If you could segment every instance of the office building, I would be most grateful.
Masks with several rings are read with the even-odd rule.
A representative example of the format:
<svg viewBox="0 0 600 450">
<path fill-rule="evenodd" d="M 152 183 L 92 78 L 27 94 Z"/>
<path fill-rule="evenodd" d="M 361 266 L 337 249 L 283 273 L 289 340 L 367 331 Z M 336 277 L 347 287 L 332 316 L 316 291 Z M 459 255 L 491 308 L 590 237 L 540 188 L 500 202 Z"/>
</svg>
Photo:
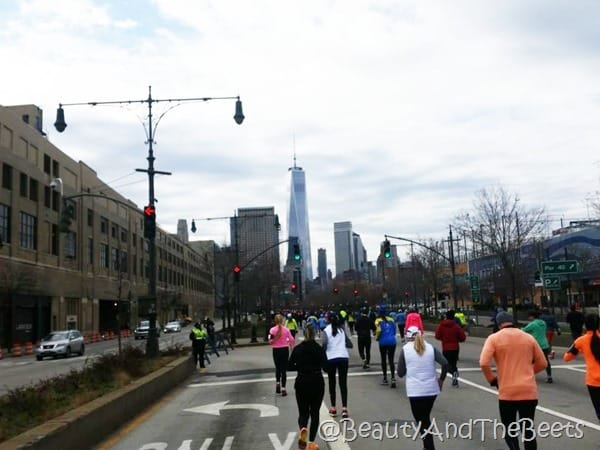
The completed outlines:
<svg viewBox="0 0 600 450">
<path fill-rule="evenodd" d="M 355 261 L 354 248 L 355 248 L 352 229 L 352 224 L 349 220 L 344 222 L 338 222 L 334 223 L 334 236 L 335 258 L 336 276 L 342 276 L 346 271 L 355 271 Z"/>
</svg>

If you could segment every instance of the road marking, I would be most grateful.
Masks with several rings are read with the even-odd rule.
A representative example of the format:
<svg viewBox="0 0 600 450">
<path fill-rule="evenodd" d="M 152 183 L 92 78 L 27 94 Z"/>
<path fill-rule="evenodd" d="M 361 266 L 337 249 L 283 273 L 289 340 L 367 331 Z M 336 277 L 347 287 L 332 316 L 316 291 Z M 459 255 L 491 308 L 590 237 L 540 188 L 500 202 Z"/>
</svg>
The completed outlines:
<svg viewBox="0 0 600 450">
<path fill-rule="evenodd" d="M 226 401 L 213 403 L 196 407 L 184 409 L 185 412 L 200 413 L 218 416 L 220 416 L 220 410 L 243 409 L 255 409 L 260 411 L 260 417 L 271 417 L 279 415 L 279 408 L 273 405 L 253 403 L 251 404 L 228 404 L 229 400 Z"/>
<path fill-rule="evenodd" d="M 538 405 L 536 409 L 547 414 L 570 421 L 576 423 L 580 423 L 589 428 L 591 428 L 597 431 L 600 431 L 600 426 L 591 422 L 576 417 L 561 413 L 557 411 L 544 407 Z M 496 390 L 486 387 L 465 379 L 459 377 L 460 382 L 476 388 L 486 392 L 491 393 L 497 396 L 499 394 Z"/>
</svg>

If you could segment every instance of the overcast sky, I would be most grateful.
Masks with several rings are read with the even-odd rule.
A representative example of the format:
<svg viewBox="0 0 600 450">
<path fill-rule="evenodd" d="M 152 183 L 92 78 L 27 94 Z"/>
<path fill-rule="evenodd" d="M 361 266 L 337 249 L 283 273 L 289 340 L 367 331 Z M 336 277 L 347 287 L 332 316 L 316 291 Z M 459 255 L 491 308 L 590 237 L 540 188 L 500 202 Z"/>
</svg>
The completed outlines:
<svg viewBox="0 0 600 450">
<path fill-rule="evenodd" d="M 68 129 L 61 135 L 52 128 L 57 103 L 147 99 L 149 84 L 155 99 L 242 96 L 246 121 L 239 127 L 233 120 L 234 100 L 183 104 L 165 113 L 156 130 L 155 169 L 172 172 L 173 176 L 156 178 L 157 217 L 160 227 L 175 233 L 178 219 L 230 216 L 240 207 L 274 206 L 283 224 L 281 239 L 287 238 L 288 174 L 295 149 L 298 164 L 306 173 L 314 272 L 318 248 L 326 248 L 329 267 L 335 272 L 333 222 L 350 221 L 363 240 L 370 261 L 376 259 L 384 233 L 417 240 L 444 239 L 454 216 L 471 208 L 477 190 L 500 185 L 520 198 L 521 205 L 544 206 L 557 228 L 564 221 L 589 218 L 589 198 L 599 190 L 600 94 L 600 2 L 559 0 L 447 1 L 399 0 L 300 0 L 207 1 L 203 0 L 20 0 L 0 2 L 0 59 L 2 63 L 1 105 L 36 104 L 45 111 L 44 124 L 49 140 L 75 160 L 81 160 L 97 171 L 100 178 L 141 206 L 147 203 L 147 176 L 134 170 L 147 167 L 144 122 L 147 105 L 64 107 Z M 227 221 L 197 221 L 198 232 L 191 239 L 215 239 L 219 244 L 230 241 Z M 173 104 L 154 104 L 155 121 Z"/>
</svg>

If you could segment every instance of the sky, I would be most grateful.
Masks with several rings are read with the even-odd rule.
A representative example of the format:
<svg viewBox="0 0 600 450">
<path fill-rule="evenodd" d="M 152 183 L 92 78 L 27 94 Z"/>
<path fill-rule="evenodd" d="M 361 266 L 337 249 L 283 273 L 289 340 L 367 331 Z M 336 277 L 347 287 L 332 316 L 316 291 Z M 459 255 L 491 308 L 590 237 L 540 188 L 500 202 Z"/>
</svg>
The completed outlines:
<svg viewBox="0 0 600 450">
<path fill-rule="evenodd" d="M 290 168 L 294 154 L 306 174 L 314 273 L 318 248 L 326 248 L 328 267 L 335 273 L 333 223 L 350 220 L 363 241 L 369 260 L 375 260 L 385 234 L 421 241 L 444 239 L 455 216 L 472 209 L 478 190 L 500 186 L 519 198 L 520 205 L 545 208 L 554 229 L 564 221 L 592 218 L 590 199 L 598 197 L 600 166 L 600 2 L 581 0 L 426 1 L 420 0 L 217 0 L 0 0 L 0 58 L 3 67 L 0 105 L 36 104 L 44 110 L 44 128 L 50 141 L 76 161 L 84 161 L 105 182 L 142 207 L 148 200 L 147 176 L 134 170 L 147 167 L 147 103 L 149 85 L 154 99 L 241 96 L 246 119 L 240 127 L 233 120 L 235 100 L 153 104 L 155 169 L 173 173 L 156 178 L 157 219 L 160 227 L 174 234 L 178 219 L 196 220 L 197 231 L 190 240 L 213 239 L 221 245 L 229 242 L 228 221 L 201 219 L 232 216 L 239 207 L 274 206 L 282 224 L 281 239 L 286 239 Z M 66 131 L 60 135 L 52 126 L 58 103 L 135 100 L 126 105 L 65 106 Z"/>
</svg>

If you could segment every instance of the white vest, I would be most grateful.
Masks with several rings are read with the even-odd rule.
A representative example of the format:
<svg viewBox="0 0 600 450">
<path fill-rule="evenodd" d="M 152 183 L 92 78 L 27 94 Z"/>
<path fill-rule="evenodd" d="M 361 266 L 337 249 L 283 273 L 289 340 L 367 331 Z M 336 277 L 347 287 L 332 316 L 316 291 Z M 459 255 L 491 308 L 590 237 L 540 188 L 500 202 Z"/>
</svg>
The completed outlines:
<svg viewBox="0 0 600 450">
<path fill-rule="evenodd" d="M 327 359 L 330 360 L 336 358 L 349 358 L 349 354 L 346 346 L 345 335 L 342 327 L 338 327 L 338 331 L 336 336 L 332 336 L 332 328 L 329 324 L 324 331 L 327 337 L 327 346 L 326 351 Z"/>
<path fill-rule="evenodd" d="M 406 389 L 407 397 L 414 397 L 438 395 L 440 391 L 437 379 L 435 356 L 433 347 L 430 343 L 425 343 L 425 352 L 420 356 L 414 349 L 414 342 L 409 342 L 403 346 L 406 365 Z"/>
</svg>

